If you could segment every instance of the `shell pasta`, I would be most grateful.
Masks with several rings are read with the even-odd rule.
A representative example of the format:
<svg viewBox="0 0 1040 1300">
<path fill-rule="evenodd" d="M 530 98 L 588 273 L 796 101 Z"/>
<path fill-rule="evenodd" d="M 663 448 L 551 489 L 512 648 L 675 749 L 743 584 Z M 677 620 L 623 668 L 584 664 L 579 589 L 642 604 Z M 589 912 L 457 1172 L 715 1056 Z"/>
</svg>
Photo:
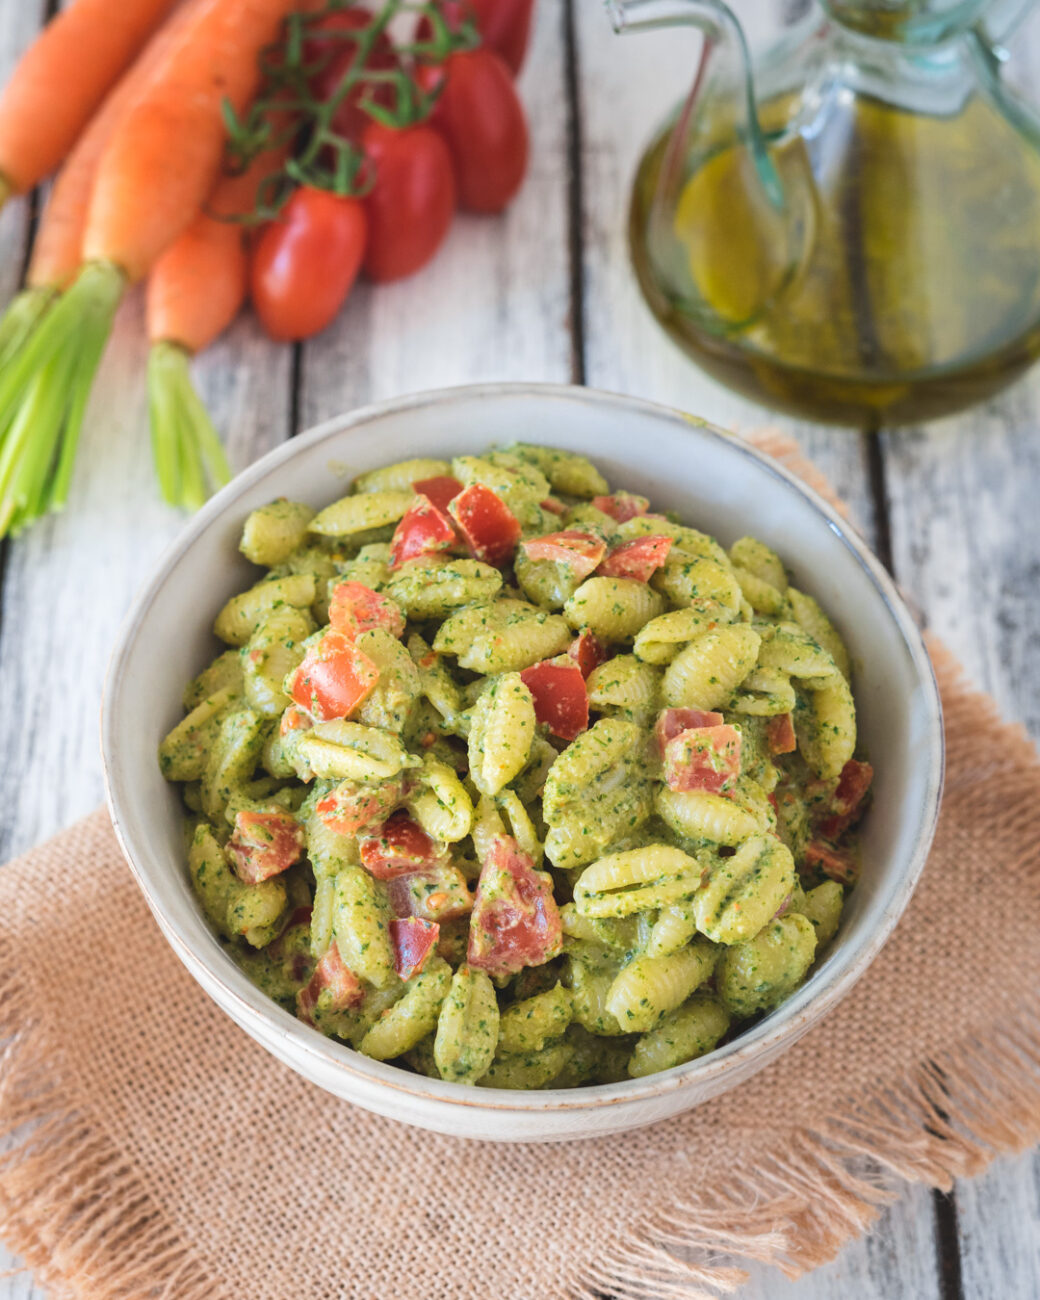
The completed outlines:
<svg viewBox="0 0 1040 1300">
<path fill-rule="evenodd" d="M 605 478 L 587 458 L 567 451 L 519 443 L 453 459 L 417 458 L 365 472 L 333 503 L 270 502 L 243 519 L 240 552 L 258 568 L 256 581 L 213 614 L 220 650 L 183 692 L 184 714 L 157 746 L 162 774 L 179 787 L 189 823 L 187 873 L 201 909 L 234 962 L 290 1015 L 367 1056 L 455 1084 L 516 1090 L 609 1083 L 676 1067 L 708 1053 L 798 989 L 840 930 L 844 900 L 860 872 L 856 825 L 869 804 L 872 768 L 859 752 L 850 656 L 832 619 L 766 542 L 745 534 L 721 541 Z"/>
</svg>

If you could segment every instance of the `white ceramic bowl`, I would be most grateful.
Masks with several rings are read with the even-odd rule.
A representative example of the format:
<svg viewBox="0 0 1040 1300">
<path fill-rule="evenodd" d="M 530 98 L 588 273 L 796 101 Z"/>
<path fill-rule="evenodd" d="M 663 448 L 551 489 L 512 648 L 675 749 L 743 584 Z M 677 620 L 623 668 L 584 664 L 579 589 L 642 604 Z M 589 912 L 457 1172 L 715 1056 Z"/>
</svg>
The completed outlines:
<svg viewBox="0 0 1040 1300">
<path fill-rule="evenodd" d="M 109 671 L 101 722 L 109 803 L 120 843 L 159 926 L 185 966 L 227 1015 L 281 1060 L 318 1086 L 380 1114 L 448 1134 L 495 1140 L 569 1139 L 621 1131 L 668 1117 L 738 1084 L 769 1062 L 836 1005 L 872 961 L 908 903 L 933 837 L 942 783 L 943 740 L 938 692 L 917 628 L 887 574 L 848 525 L 800 481 L 735 438 L 664 407 L 578 388 L 513 384 L 443 390 L 374 405 L 324 424 L 275 450 L 244 472 L 200 511 L 168 552 L 127 619 Z M 728 544 L 749 531 L 777 549 L 802 587 L 818 598 L 844 634 L 852 655 L 862 740 L 876 770 L 875 799 L 863 828 L 864 876 L 850 898 L 839 936 L 804 986 L 771 1015 L 707 1057 L 648 1078 L 583 1089 L 521 1093 L 475 1088 L 430 1079 L 366 1058 L 306 1027 L 261 994 L 223 951 L 196 905 L 186 873 L 179 794 L 159 775 L 157 742 L 179 718 L 181 687 L 217 652 L 211 621 L 225 600 L 257 577 L 236 550 L 242 523 L 251 509 L 280 495 L 323 506 L 341 494 L 354 474 L 409 456 L 472 453 L 518 438 L 588 453 L 616 486 L 640 492 Z"/>
</svg>

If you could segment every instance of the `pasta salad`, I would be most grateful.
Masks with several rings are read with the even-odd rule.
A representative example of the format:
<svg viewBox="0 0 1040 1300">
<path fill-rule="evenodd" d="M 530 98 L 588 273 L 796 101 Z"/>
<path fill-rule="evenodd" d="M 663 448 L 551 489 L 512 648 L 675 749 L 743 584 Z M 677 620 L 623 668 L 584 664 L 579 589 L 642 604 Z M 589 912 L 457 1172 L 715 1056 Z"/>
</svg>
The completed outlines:
<svg viewBox="0 0 1040 1300">
<path fill-rule="evenodd" d="M 236 961 L 269 996 L 321 1033 L 431 1077 L 498 1088 L 570 1087 L 648 1075 L 702 1055 L 791 994 L 833 937 L 858 868 L 855 832 L 873 772 L 859 756 L 848 652 L 814 597 L 792 586 L 780 557 L 749 535 L 729 546 L 609 484 L 586 457 L 519 443 L 478 456 L 410 460 L 360 475 L 348 495 L 321 510 L 280 498 L 247 517 L 239 548 L 264 574 L 222 608 L 213 627 L 226 648 L 184 691 L 185 717 L 160 744 L 160 765 L 192 813 L 188 869 L 202 909 Z"/>
</svg>

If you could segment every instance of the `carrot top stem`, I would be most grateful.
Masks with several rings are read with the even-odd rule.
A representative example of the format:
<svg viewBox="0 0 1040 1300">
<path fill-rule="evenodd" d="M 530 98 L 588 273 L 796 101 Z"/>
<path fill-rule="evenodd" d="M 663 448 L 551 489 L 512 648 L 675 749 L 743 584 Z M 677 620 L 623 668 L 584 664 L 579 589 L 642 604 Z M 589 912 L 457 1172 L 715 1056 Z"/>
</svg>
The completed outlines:
<svg viewBox="0 0 1040 1300">
<path fill-rule="evenodd" d="M 0 370 L 7 366 L 28 339 L 45 311 L 50 307 L 58 296 L 58 290 L 52 286 L 35 286 L 24 289 L 14 297 L 0 318 Z"/>
<path fill-rule="evenodd" d="M 163 498 L 171 505 L 188 510 L 199 509 L 213 489 L 229 482 L 231 474 L 221 443 L 204 405 L 193 387 L 190 371 L 191 356 L 185 348 L 169 340 L 152 345 L 148 365 L 148 389 L 154 460 Z"/>
<path fill-rule="evenodd" d="M 89 263 L 71 287 L 45 312 L 0 373 L 0 537 L 19 530 L 48 511 L 62 509 L 65 501 L 87 400 L 126 281 L 122 272 L 112 263 Z"/>
</svg>

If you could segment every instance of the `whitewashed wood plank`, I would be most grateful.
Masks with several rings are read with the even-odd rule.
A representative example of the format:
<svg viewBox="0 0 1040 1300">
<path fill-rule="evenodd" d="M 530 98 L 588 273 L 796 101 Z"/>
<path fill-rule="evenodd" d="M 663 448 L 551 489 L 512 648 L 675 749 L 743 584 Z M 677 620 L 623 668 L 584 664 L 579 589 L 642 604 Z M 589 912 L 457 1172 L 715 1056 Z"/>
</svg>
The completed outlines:
<svg viewBox="0 0 1040 1300">
<path fill-rule="evenodd" d="M 887 434 L 884 443 L 894 562 L 900 581 L 927 615 L 931 626 L 959 657 L 973 679 L 993 694 L 1006 718 L 1021 721 L 1040 740 L 1040 674 L 1035 650 L 1040 641 L 1040 610 L 1035 599 L 1040 573 L 1040 530 L 1037 526 L 1037 486 L 1040 481 L 1040 451 L 1035 432 L 1040 421 L 1040 375 L 1035 371 L 995 402 L 921 431 Z M 1033 1296 L 1040 1294 L 1040 1218 L 1037 1188 L 1040 1177 L 1040 1154 L 1033 1152 L 1016 1161 L 1001 1161 L 979 1179 L 956 1185 L 965 1297 Z"/>
<path fill-rule="evenodd" d="M 0 861 L 29 847 L 98 805 L 102 797 L 97 715 L 105 668 L 121 622 L 135 594 L 164 548 L 184 524 L 184 516 L 160 503 L 154 481 L 144 393 L 145 349 L 141 298 L 136 294 L 121 313 L 91 400 L 67 511 L 40 523 L 9 546 L 2 594 L 3 623 L 0 629 L 0 694 L 18 704 L 19 726 L 5 729 L 0 752 L 0 805 L 9 811 L 0 830 Z M 232 456 L 240 464 L 287 435 L 288 354 L 260 340 L 254 328 L 245 323 L 200 366 L 200 378 L 218 427 L 229 429 Z"/>
<path fill-rule="evenodd" d="M 359 283 L 336 324 L 303 348 L 301 422 L 304 427 L 370 400 L 413 391 L 468 382 L 519 379 L 565 382 L 570 378 L 570 340 L 568 326 L 567 168 L 563 44 L 561 33 L 562 5 L 544 1 L 538 8 L 530 53 L 519 84 L 528 116 L 531 139 L 529 171 L 519 195 L 504 215 L 493 217 L 457 216 L 447 241 L 433 261 L 409 279 L 376 287 Z"/>
<path fill-rule="evenodd" d="M 683 33 L 613 35 L 601 6 L 576 4 L 583 160 L 584 291 L 587 382 L 596 386 L 632 393 L 677 406 L 742 432 L 768 424 L 790 431 L 821 466 L 852 506 L 854 517 L 869 540 L 876 537 L 865 439 L 853 433 L 822 428 L 770 414 L 725 390 L 698 370 L 663 333 L 642 301 L 628 257 L 627 210 L 631 182 L 641 153 L 662 119 L 688 87 L 700 48 L 697 37 Z M 754 1268 L 749 1296 L 828 1300 L 838 1292 L 853 1297 L 939 1296 L 932 1204 L 927 1189 L 913 1188 L 888 1212 L 874 1234 L 852 1243 L 833 1264 L 794 1283 L 785 1283 L 774 1269 Z M 734 7 L 748 15 L 748 0 Z"/>
<path fill-rule="evenodd" d="M 931 1194 L 927 1188 L 914 1187 L 895 1205 L 886 1210 L 868 1236 L 849 1245 L 834 1261 L 793 1282 L 785 1278 L 772 1268 L 753 1267 L 748 1285 L 740 1293 L 740 1300 L 833 1300 L 839 1296 L 846 1300 L 945 1300 L 939 1284 L 931 1217 Z"/>
<path fill-rule="evenodd" d="M 0 301 L 6 302 L 18 287 L 25 254 L 31 206 L 27 200 L 18 200 L 7 205 L 0 215 Z M 39 28 L 44 10 L 43 3 L 21 3 L 9 3 L 0 7 L 0 84 L 5 84 L 19 55 L 27 46 Z M 0 1300 L 44 1300 L 44 1292 L 36 1286 L 29 1272 L 11 1272 L 20 1268 L 20 1261 L 0 1244 Z M 0 608 L 0 651 L 3 646 L 3 614 Z M 6 856 L 0 849 L 0 862 Z"/>
</svg>

